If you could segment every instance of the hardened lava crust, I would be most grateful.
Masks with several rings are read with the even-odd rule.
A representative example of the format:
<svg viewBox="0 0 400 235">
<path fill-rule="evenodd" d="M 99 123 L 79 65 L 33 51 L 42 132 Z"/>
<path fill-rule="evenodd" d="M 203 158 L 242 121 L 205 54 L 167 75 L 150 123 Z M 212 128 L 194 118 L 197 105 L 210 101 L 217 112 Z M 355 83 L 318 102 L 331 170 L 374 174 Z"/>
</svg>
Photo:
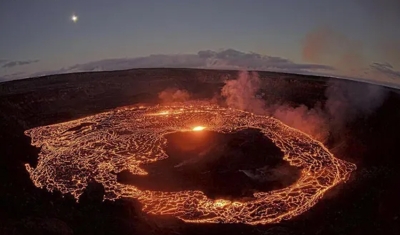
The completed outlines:
<svg viewBox="0 0 400 235">
<path fill-rule="evenodd" d="M 142 204 L 145 212 L 150 214 L 174 216 L 186 222 L 201 223 L 242 223 L 254 225 L 275 223 L 292 218 L 306 211 L 315 205 L 325 192 L 341 182 L 345 182 L 356 168 L 354 164 L 335 158 L 323 145 L 306 134 L 287 126 L 274 118 L 197 102 L 164 106 L 146 106 L 121 108 L 76 120 L 27 130 L 25 132 L 31 139 L 33 146 L 41 147 L 36 168 L 26 164 L 30 177 L 36 186 L 51 191 L 57 190 L 65 194 L 70 193 L 78 200 L 90 181 L 94 180 L 102 184 L 105 190 L 104 200 L 115 200 L 121 198 L 135 198 Z M 236 201 L 224 199 L 210 199 L 202 191 L 186 191 L 170 192 L 142 190 L 132 185 L 118 183 L 116 173 L 126 170 L 133 174 L 140 175 L 149 174 L 140 166 L 168 158 L 164 149 L 167 143 L 165 135 L 176 132 L 209 130 L 220 133 L 231 133 L 249 128 L 258 129 L 284 153 L 284 160 L 301 170 L 300 178 L 293 184 L 285 188 L 266 192 L 256 192 L 252 200 Z"/>
</svg>

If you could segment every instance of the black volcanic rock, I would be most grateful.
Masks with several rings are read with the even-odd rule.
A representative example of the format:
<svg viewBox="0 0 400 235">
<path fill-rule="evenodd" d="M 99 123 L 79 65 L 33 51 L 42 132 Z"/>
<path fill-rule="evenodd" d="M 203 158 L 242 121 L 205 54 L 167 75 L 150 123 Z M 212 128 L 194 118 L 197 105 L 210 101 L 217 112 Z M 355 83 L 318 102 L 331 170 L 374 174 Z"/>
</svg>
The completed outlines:
<svg viewBox="0 0 400 235">
<path fill-rule="evenodd" d="M 94 182 L 90 182 L 86 188 L 83 194 L 80 196 L 79 201 L 80 203 L 93 204 L 93 205 L 100 204 L 103 202 L 105 191 L 103 185 L 100 183 Z"/>
<path fill-rule="evenodd" d="M 179 132 L 167 135 L 167 143 L 166 152 L 169 157 L 151 164 L 142 166 L 150 174 L 146 176 L 136 176 L 124 171 L 117 175 L 120 183 L 132 184 L 141 189 L 145 189 L 161 191 L 200 190 L 212 198 L 235 198 L 252 197 L 253 192 L 264 191 L 285 187 L 295 182 L 299 176 L 299 170 L 282 160 L 283 154 L 274 144 L 259 131 L 254 129 L 247 129 L 235 133 L 225 134 L 207 131 L 195 132 Z"/>
</svg>

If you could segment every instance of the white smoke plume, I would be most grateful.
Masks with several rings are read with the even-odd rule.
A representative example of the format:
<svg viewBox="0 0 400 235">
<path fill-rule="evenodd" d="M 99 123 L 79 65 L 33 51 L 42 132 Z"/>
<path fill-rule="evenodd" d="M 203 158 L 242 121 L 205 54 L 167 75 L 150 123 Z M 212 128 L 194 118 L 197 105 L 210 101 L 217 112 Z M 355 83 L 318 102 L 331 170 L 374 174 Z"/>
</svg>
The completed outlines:
<svg viewBox="0 0 400 235">
<path fill-rule="evenodd" d="M 331 125 L 337 128 L 341 128 L 345 125 L 361 115 L 369 115 L 382 105 L 388 92 L 383 87 L 369 84 L 350 83 L 337 81 L 330 81 L 328 84 L 325 94 L 327 98 L 325 105 L 325 111 L 330 118 Z"/>
<path fill-rule="evenodd" d="M 327 116 L 324 112 L 319 105 L 311 109 L 304 105 L 301 105 L 297 107 L 293 107 L 283 104 L 285 105 L 274 105 L 268 108 L 268 114 L 280 120 L 284 123 L 290 126 L 300 130 L 308 134 L 321 141 L 326 141 L 329 134 L 329 129 Z"/>
<path fill-rule="evenodd" d="M 316 103 L 313 108 L 302 104 L 293 105 L 288 103 L 287 95 L 285 92 L 286 81 L 282 79 L 276 79 L 272 82 L 266 82 L 265 87 L 262 87 L 262 81 L 256 72 L 249 73 L 242 70 L 236 80 L 228 80 L 222 90 L 222 94 L 226 99 L 226 104 L 230 107 L 272 116 L 280 120 L 286 124 L 304 132 L 325 143 L 330 134 L 336 135 L 340 133 L 347 124 L 353 121 L 358 117 L 368 115 L 374 112 L 383 102 L 386 96 L 387 92 L 384 87 L 366 84 L 348 82 L 337 80 L 332 80 L 328 82 L 325 92 L 326 101 L 323 103 Z M 263 99 L 259 94 L 260 88 L 264 90 Z M 275 98 L 280 96 L 280 100 Z M 271 98 L 276 100 L 268 100 Z"/>
<path fill-rule="evenodd" d="M 167 89 L 163 91 L 158 94 L 159 99 L 164 103 L 181 102 L 186 101 L 190 99 L 190 95 L 188 91 L 175 88 L 167 88 Z"/>
<path fill-rule="evenodd" d="M 261 82 L 259 77 L 257 73 L 255 72 L 250 73 L 246 71 L 240 71 L 237 80 L 229 80 L 225 82 L 225 85 L 222 89 L 221 95 L 226 98 L 226 102 L 228 106 L 234 108 L 248 111 L 259 114 L 265 112 L 264 105 L 264 101 L 260 99 L 256 96 L 261 86 Z"/>
</svg>

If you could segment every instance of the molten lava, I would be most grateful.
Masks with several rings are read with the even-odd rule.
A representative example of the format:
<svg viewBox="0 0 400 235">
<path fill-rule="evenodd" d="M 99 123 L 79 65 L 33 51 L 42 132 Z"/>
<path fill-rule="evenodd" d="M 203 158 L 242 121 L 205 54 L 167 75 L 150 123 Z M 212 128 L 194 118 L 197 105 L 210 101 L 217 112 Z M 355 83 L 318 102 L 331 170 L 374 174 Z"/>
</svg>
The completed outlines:
<svg viewBox="0 0 400 235">
<path fill-rule="evenodd" d="M 125 197 L 137 199 L 142 205 L 145 212 L 152 214 L 176 216 L 186 222 L 207 223 L 236 223 L 259 224 L 276 223 L 284 219 L 289 219 L 306 211 L 316 204 L 326 191 L 349 178 L 351 172 L 357 168 L 354 164 L 335 158 L 322 144 L 303 133 L 287 126 L 275 119 L 238 110 L 222 108 L 217 106 L 200 103 L 192 103 L 172 106 L 166 106 L 123 108 L 68 122 L 34 128 L 24 132 L 32 138 L 32 145 L 41 147 L 37 167 L 33 168 L 27 164 L 25 165 L 35 186 L 51 191 L 58 190 L 64 193 L 70 193 L 78 200 L 91 179 L 103 184 L 105 191 L 104 199 L 111 200 Z M 166 143 L 165 134 L 187 130 L 198 131 L 203 130 L 204 126 L 192 127 L 199 123 L 206 124 L 208 130 L 223 133 L 230 133 L 249 128 L 258 129 L 278 146 L 284 154 L 284 159 L 292 165 L 302 169 L 300 177 L 297 182 L 285 188 L 272 191 L 254 193 L 254 200 L 236 201 L 221 199 L 212 200 L 200 191 L 188 191 L 168 192 L 141 190 L 134 186 L 117 183 L 116 173 L 127 170 L 136 175 L 144 175 L 148 173 L 140 166 L 164 159 L 168 157 L 164 150 Z"/>
<path fill-rule="evenodd" d="M 205 127 L 203 126 L 197 126 L 191 129 L 194 131 L 201 131 L 205 129 Z"/>
</svg>

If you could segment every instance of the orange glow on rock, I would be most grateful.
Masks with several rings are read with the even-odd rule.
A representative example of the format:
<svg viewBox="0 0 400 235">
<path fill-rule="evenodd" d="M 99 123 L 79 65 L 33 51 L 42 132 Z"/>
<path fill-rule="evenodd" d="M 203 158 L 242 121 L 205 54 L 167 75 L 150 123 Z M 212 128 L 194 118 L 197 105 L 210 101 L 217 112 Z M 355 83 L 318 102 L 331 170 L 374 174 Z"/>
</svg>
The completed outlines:
<svg viewBox="0 0 400 235">
<path fill-rule="evenodd" d="M 205 129 L 205 127 L 203 126 L 197 126 L 191 129 L 194 131 L 201 131 Z"/>
<path fill-rule="evenodd" d="M 157 114 L 161 115 L 168 115 L 169 113 L 169 111 L 162 111 Z"/>
</svg>

